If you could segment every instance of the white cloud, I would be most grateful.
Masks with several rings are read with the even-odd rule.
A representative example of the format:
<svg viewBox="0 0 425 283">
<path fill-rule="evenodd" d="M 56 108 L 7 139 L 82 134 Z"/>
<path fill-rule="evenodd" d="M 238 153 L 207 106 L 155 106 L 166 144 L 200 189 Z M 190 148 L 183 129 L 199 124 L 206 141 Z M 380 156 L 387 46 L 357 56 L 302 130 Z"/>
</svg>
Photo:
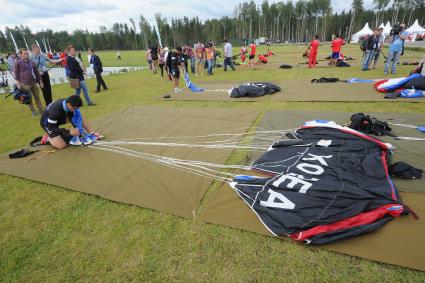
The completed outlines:
<svg viewBox="0 0 425 283">
<path fill-rule="evenodd" d="M 82 29 L 92 31 L 98 31 L 100 26 L 104 25 L 109 28 L 116 22 L 129 23 L 129 18 L 133 18 L 137 22 L 141 13 L 151 22 L 153 22 L 154 14 L 159 12 L 164 17 L 169 19 L 173 18 L 192 17 L 198 16 L 202 20 L 224 16 L 229 16 L 233 13 L 234 7 L 241 1 L 233 0 L 210 0 L 206 1 L 188 0 L 144 0 L 140 1 L 124 0 L 98 0 L 91 2 L 84 0 L 62 0 L 58 2 L 48 1 L 12 0 L 0 0 L 0 7 L 2 7 L 2 16 L 0 24 L 0 29 L 4 30 L 5 26 L 12 27 L 18 25 L 28 26 L 31 30 L 36 31 L 50 29 L 57 31 L 63 30 L 72 31 L 76 29 Z M 344 8 L 347 12 L 351 5 L 347 5 L 347 1 L 339 0 L 332 0 L 332 6 L 334 11 L 341 12 Z M 372 7 L 372 0 L 365 0 L 365 7 L 369 8 Z M 254 0 L 259 4 L 263 0 Z M 268 2 L 279 2 L 272 0 Z"/>
</svg>

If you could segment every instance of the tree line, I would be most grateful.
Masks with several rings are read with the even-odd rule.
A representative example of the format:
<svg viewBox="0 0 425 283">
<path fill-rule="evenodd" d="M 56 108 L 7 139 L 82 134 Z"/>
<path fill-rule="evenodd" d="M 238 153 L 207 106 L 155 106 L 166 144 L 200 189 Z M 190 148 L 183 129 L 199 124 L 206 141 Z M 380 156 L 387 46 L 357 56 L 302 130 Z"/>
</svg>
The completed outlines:
<svg viewBox="0 0 425 283">
<path fill-rule="evenodd" d="M 338 33 L 347 38 L 360 29 L 367 21 L 372 28 L 388 21 L 392 23 L 403 22 L 408 26 L 417 18 L 422 26 L 425 22 L 425 0 L 373 0 L 373 9 L 365 9 L 363 0 L 353 0 L 351 6 L 348 11 L 334 12 L 331 5 L 331 0 L 305 0 L 270 3 L 266 0 L 258 6 L 254 1 L 242 2 L 235 6 L 230 16 L 202 21 L 198 17 L 175 19 L 167 19 L 160 14 L 156 14 L 154 23 L 150 23 L 142 14 L 139 19 L 129 19 L 128 23 L 116 23 L 111 27 L 101 26 L 97 32 L 78 29 L 72 32 L 62 31 L 55 32 L 50 29 L 33 33 L 27 26 L 6 27 L 5 31 L 0 31 L 0 52 L 14 51 L 11 35 L 12 33 L 19 47 L 26 47 L 25 39 L 30 46 L 37 40 L 44 51 L 46 45 L 49 50 L 63 51 L 67 44 L 71 43 L 78 49 L 84 50 L 90 47 L 100 50 L 134 50 L 145 49 L 154 44 L 158 44 L 158 38 L 161 38 L 163 46 L 175 46 L 210 40 L 220 44 L 225 37 L 230 39 L 237 44 L 264 36 L 276 42 L 303 42 L 311 39 L 314 34 L 318 34 L 322 41 L 329 41 L 334 33 Z"/>
</svg>

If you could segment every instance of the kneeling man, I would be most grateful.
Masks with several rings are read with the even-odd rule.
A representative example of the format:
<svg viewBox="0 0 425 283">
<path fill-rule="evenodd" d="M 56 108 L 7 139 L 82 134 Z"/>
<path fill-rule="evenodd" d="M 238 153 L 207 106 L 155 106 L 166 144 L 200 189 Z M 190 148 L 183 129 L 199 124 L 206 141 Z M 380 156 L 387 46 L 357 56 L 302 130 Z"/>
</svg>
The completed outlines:
<svg viewBox="0 0 425 283">
<path fill-rule="evenodd" d="M 82 101 L 80 97 L 76 95 L 73 95 L 65 99 L 60 99 L 55 101 L 48 105 L 48 106 L 43 113 L 40 120 L 40 125 L 47 134 L 47 142 L 44 137 L 42 143 L 49 142 L 55 149 L 64 149 L 68 144 L 75 145 L 87 145 L 92 143 L 97 139 L 103 138 L 98 133 L 93 132 L 88 122 L 83 119 L 79 110 L 82 105 Z M 61 125 L 66 124 L 70 122 L 73 127 L 70 129 L 60 128 Z"/>
</svg>

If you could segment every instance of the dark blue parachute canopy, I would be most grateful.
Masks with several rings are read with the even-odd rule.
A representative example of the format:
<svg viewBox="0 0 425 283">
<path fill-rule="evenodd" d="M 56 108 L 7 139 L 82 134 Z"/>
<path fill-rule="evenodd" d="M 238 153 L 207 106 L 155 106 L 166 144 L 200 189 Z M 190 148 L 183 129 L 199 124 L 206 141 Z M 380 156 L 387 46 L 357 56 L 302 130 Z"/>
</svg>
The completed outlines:
<svg viewBox="0 0 425 283">
<path fill-rule="evenodd" d="M 269 231 L 275 235 L 287 235 L 294 239 L 314 244 L 322 244 L 351 237 L 377 229 L 401 213 L 406 212 L 388 174 L 387 159 L 390 153 L 391 146 L 371 137 L 346 127 L 338 126 L 332 122 L 315 121 L 299 129 L 294 133 L 295 139 L 277 142 L 251 166 L 254 170 L 269 174 L 269 178 L 236 177 L 231 185 L 243 200 L 249 205 Z"/>
</svg>

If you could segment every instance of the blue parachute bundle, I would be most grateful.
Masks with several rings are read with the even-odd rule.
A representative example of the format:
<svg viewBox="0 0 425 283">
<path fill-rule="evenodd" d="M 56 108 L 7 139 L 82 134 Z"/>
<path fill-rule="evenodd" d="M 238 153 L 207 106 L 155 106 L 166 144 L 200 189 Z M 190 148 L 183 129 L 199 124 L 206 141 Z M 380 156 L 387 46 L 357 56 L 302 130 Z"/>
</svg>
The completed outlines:
<svg viewBox="0 0 425 283">
<path fill-rule="evenodd" d="M 373 83 L 374 81 L 370 79 L 362 79 L 356 78 L 352 78 L 348 80 L 347 79 L 347 83 Z"/>
<path fill-rule="evenodd" d="M 421 90 L 409 89 L 405 89 L 400 92 L 400 96 L 404 98 L 417 98 L 425 96 Z"/>
<path fill-rule="evenodd" d="M 74 111 L 72 121 L 71 121 L 74 126 L 74 127 L 78 128 L 81 134 L 83 134 L 85 131 L 83 127 L 83 120 L 82 115 L 79 109 L 78 109 Z"/>
<path fill-rule="evenodd" d="M 185 72 L 184 77 L 185 82 L 187 87 L 193 92 L 203 92 L 204 90 L 205 89 L 199 88 L 191 82 L 189 76 L 187 72 Z"/>
<path fill-rule="evenodd" d="M 418 126 L 416 129 L 421 132 L 424 133 L 425 133 L 425 126 Z"/>
<path fill-rule="evenodd" d="M 79 129 L 80 133 L 80 139 L 85 142 L 90 141 L 90 144 L 92 140 L 92 142 L 96 142 L 97 139 L 96 136 L 91 133 L 88 133 L 83 127 L 83 118 L 81 113 L 79 109 L 78 109 L 74 111 L 74 114 L 71 122 L 74 126 L 75 127 Z"/>
</svg>

